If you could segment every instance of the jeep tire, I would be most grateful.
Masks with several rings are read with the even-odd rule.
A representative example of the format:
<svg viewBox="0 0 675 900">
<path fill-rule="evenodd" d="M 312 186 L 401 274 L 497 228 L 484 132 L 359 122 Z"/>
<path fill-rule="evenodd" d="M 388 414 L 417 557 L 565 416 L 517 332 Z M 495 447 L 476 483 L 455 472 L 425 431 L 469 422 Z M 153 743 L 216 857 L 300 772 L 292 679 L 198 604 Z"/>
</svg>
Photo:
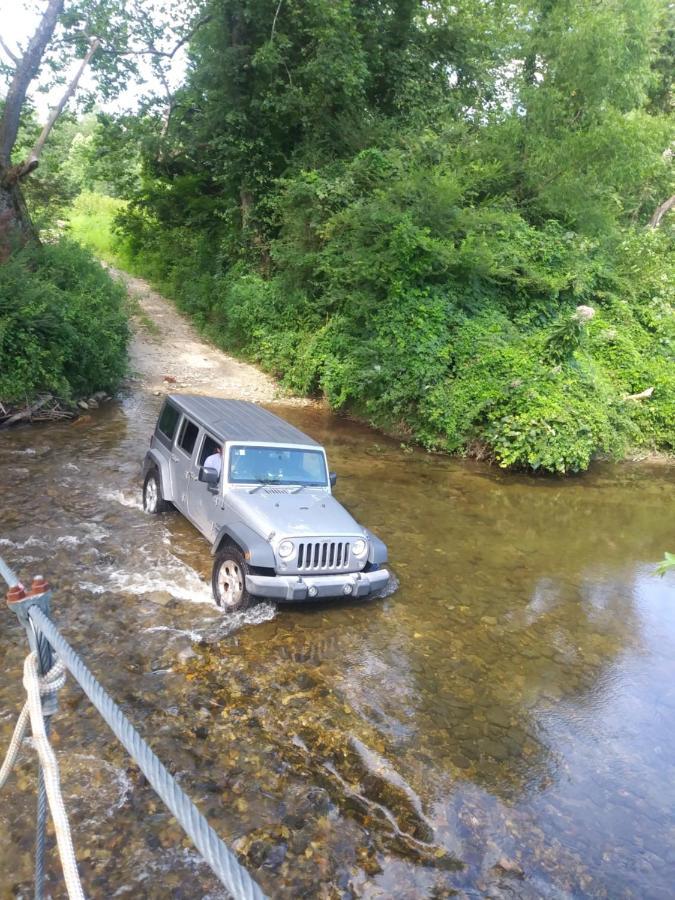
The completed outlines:
<svg viewBox="0 0 675 900">
<path fill-rule="evenodd" d="M 212 590 L 216 604 L 224 611 L 230 612 L 247 608 L 254 602 L 254 598 L 247 592 L 245 579 L 250 570 L 242 552 L 238 547 L 231 543 L 225 545 L 218 553 L 213 564 L 212 577 Z"/>
<path fill-rule="evenodd" d="M 161 484 L 159 474 L 156 468 L 152 468 L 147 474 L 144 481 L 143 490 L 143 508 L 146 513 L 153 514 L 158 514 L 166 511 L 171 505 L 162 498 Z"/>
</svg>

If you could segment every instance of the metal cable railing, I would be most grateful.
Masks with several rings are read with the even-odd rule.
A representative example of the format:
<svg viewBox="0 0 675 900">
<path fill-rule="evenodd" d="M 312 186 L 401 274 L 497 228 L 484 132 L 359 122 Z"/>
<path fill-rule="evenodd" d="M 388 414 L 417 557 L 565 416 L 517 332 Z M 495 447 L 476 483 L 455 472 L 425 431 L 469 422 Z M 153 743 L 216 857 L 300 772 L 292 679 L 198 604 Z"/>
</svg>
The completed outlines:
<svg viewBox="0 0 675 900">
<path fill-rule="evenodd" d="M 264 900 L 264 894 L 248 872 L 239 862 L 232 850 L 228 848 L 126 717 L 120 708 L 100 684 L 49 617 L 49 589 L 41 578 L 33 582 L 33 594 L 27 595 L 12 571 L 0 557 L 0 573 L 11 589 L 7 601 L 26 628 L 31 646 L 40 664 L 40 674 L 45 675 L 43 665 L 50 665 L 52 661 L 44 657 L 43 639 L 54 651 L 143 773 L 147 780 L 175 817 L 215 874 L 236 900 Z M 36 897 L 40 897 L 42 891 L 44 840 L 38 827 L 36 854 Z M 45 709 L 45 723 L 48 729 L 49 716 L 55 711 L 55 707 L 50 710 Z M 39 806 L 44 807 L 44 797 L 41 791 Z"/>
</svg>

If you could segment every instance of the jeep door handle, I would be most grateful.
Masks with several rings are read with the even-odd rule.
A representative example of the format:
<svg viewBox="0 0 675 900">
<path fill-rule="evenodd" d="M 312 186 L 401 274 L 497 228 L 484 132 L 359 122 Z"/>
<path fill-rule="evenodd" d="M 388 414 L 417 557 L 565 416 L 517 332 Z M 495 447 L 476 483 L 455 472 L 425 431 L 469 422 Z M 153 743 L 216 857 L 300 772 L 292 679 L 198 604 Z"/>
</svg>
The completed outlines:
<svg viewBox="0 0 675 900">
<path fill-rule="evenodd" d="M 195 474 L 191 472 L 187 472 L 186 474 L 186 478 L 189 480 L 195 480 L 196 478 Z"/>
<path fill-rule="evenodd" d="M 172 462 L 176 463 L 179 461 L 177 456 L 171 455 L 170 458 Z"/>
</svg>

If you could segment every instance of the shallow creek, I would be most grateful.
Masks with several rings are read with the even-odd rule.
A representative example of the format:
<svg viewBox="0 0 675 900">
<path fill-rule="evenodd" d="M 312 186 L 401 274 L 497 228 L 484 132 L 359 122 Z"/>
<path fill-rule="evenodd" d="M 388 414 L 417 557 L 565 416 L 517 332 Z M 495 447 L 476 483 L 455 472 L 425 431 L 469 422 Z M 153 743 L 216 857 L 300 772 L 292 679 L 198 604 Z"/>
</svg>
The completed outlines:
<svg viewBox="0 0 675 900">
<path fill-rule="evenodd" d="M 42 573 L 56 588 L 54 615 L 96 674 L 271 896 L 289 898 L 587 897 L 672 898 L 675 879 L 675 578 L 654 578 L 654 565 L 674 543 L 675 470 L 671 467 L 603 466 L 569 481 L 508 475 L 487 466 L 422 454 L 320 410 L 300 407 L 276 410 L 326 444 L 338 481 L 336 496 L 388 543 L 399 588 L 385 599 L 289 608 L 267 604 L 224 618 L 211 602 L 209 546 L 177 513 L 151 518 L 141 511 L 139 469 L 161 400 L 133 395 L 77 423 L 21 429 L 0 435 L 0 553 L 24 577 Z M 224 897 L 219 885 L 72 681 L 62 693 L 53 733 L 84 883 L 90 897 Z M 0 803 L 0 897 L 31 897 L 35 778 L 33 758 L 26 752 Z M 0 753 L 4 754 L 21 698 L 22 632 L 4 605 L 0 610 Z M 64 897 L 54 855 L 49 865 L 51 897 Z"/>
</svg>

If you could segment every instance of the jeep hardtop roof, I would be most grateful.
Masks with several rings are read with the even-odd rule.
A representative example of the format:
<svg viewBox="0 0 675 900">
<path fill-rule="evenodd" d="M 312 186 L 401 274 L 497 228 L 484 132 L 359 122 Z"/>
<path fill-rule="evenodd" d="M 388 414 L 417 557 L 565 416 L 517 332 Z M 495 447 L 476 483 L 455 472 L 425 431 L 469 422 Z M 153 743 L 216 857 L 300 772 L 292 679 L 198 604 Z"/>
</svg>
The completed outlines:
<svg viewBox="0 0 675 900">
<path fill-rule="evenodd" d="M 212 433 L 214 437 L 224 442 L 231 441 L 283 443 L 312 446 L 321 446 L 317 442 L 284 420 L 260 406 L 251 402 L 193 395 L 170 394 L 167 399 L 197 423 Z"/>
</svg>

